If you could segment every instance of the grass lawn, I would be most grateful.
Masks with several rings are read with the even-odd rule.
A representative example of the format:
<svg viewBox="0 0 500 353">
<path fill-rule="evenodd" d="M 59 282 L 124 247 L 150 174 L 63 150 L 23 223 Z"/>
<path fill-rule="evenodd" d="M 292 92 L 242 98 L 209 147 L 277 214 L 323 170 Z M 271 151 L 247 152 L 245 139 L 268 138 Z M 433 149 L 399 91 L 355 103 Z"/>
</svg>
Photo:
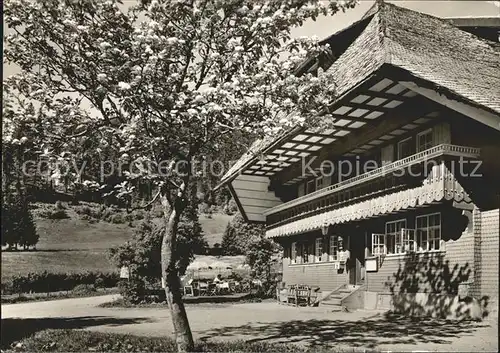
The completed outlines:
<svg viewBox="0 0 500 353">
<path fill-rule="evenodd" d="M 83 297 L 99 296 L 103 295 L 112 294 L 118 294 L 120 290 L 116 287 L 112 288 L 99 288 L 94 291 L 83 291 L 81 292 L 73 290 L 69 291 L 63 291 L 47 293 L 30 293 L 7 295 L 3 295 L 1 300 L 3 304 L 12 304 L 25 302 L 40 301 L 45 301 L 63 299 Z"/>
<path fill-rule="evenodd" d="M 205 236 L 205 238 L 210 246 L 212 246 L 216 243 L 222 244 L 222 237 L 227 225 L 234 216 L 223 214 L 213 214 L 211 218 L 207 218 L 204 214 L 199 216 L 199 220 L 202 226 Z"/>
<path fill-rule="evenodd" d="M 17 352 L 86 352 L 92 351 L 103 352 L 177 352 L 174 342 L 170 337 L 143 337 L 128 335 L 100 333 L 81 330 L 45 330 L 34 334 L 9 347 L 3 347 L 6 352 L 10 351 Z M 313 352 L 334 352 L 339 351 L 320 347 L 307 348 L 291 344 L 289 345 L 262 342 L 250 343 L 243 341 L 233 342 L 196 342 L 195 352 L 288 352 L 292 353 Z"/>
<path fill-rule="evenodd" d="M 34 216 L 40 239 L 37 245 L 37 251 L 2 252 L 1 257 L 2 262 L 1 274 L 4 279 L 17 274 L 22 275 L 31 272 L 41 272 L 45 270 L 49 272 L 117 271 L 108 260 L 106 253 L 107 249 L 123 244 L 127 240 L 133 235 L 134 229 L 126 224 L 114 224 L 103 221 L 93 223 L 83 219 L 69 206 L 66 210 L 69 218 L 57 220 L 42 218 L 34 211 Z M 209 244 L 220 243 L 222 239 L 222 233 L 232 216 L 220 214 L 214 214 L 211 219 L 200 215 L 200 220 Z M 42 209 L 46 205 L 37 205 Z"/>
<path fill-rule="evenodd" d="M 31 272 L 41 272 L 45 270 L 49 272 L 57 273 L 93 271 L 110 272 L 118 270 L 108 261 L 106 251 L 103 249 L 91 250 L 90 248 L 85 250 L 69 250 L 18 252 L 2 252 L 2 263 L 1 274 L 3 279 L 8 278 L 16 274 L 21 275 Z"/>
</svg>

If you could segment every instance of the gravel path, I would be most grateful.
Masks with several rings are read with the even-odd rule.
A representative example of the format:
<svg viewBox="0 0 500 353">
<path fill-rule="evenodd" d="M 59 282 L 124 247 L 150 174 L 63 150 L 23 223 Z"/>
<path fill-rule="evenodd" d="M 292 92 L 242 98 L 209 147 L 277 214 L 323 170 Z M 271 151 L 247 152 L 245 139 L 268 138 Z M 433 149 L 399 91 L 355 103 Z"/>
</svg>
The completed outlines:
<svg viewBox="0 0 500 353">
<path fill-rule="evenodd" d="M 452 322 L 429 320 L 411 320 L 407 318 L 387 318 L 381 313 L 366 311 L 333 313 L 321 308 L 297 308 L 279 305 L 273 302 L 229 304 L 209 304 L 187 305 L 187 312 L 195 339 L 202 340 L 242 340 L 282 342 L 310 345 L 331 345 L 337 348 L 346 348 L 359 350 L 370 349 L 389 351 L 475 351 L 498 352 L 498 320 L 492 317 L 482 323 Z M 68 299 L 53 301 L 2 305 L 2 341 L 18 339 L 28 334 L 47 328 L 70 328 L 153 336 L 172 334 L 172 326 L 168 310 L 161 308 L 139 308 L 135 309 L 99 308 L 99 304 L 113 300 L 117 294 L 97 297 Z"/>
</svg>

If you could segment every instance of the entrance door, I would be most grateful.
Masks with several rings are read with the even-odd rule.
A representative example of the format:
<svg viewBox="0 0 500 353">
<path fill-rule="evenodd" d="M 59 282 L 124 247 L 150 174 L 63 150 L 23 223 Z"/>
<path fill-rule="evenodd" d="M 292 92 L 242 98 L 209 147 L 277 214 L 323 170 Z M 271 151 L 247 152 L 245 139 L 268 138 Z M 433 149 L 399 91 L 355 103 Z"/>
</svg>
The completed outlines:
<svg viewBox="0 0 500 353">
<path fill-rule="evenodd" d="M 350 253 L 349 260 L 347 266 L 349 273 L 349 284 L 354 285 L 359 285 L 363 283 L 364 279 L 362 275 L 364 265 L 365 241 L 365 236 L 360 231 L 350 235 L 349 244 L 349 249 Z"/>
</svg>

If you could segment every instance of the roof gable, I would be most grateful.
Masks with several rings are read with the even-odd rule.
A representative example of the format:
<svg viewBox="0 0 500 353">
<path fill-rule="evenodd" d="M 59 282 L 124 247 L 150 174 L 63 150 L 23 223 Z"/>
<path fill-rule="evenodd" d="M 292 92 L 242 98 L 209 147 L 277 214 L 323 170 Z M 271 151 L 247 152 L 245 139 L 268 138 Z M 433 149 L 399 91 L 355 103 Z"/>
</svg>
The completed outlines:
<svg viewBox="0 0 500 353">
<path fill-rule="evenodd" d="M 411 77 L 422 80 L 444 92 L 451 93 L 454 97 L 487 110 L 498 116 L 500 112 L 500 49 L 496 43 L 478 37 L 454 26 L 447 20 L 424 14 L 378 0 L 359 21 L 348 28 L 355 29 L 349 32 L 342 31 L 322 41 L 334 46 L 339 36 L 348 35 L 343 39 L 344 47 L 337 51 L 340 55 L 328 69 L 332 76 L 337 94 L 336 101 L 376 73 L 382 66 L 402 70 Z M 222 178 L 221 184 L 228 182 L 250 162 L 270 148 L 278 141 L 287 136 L 285 133 L 278 138 L 270 137 L 257 141 L 247 153 Z"/>
</svg>

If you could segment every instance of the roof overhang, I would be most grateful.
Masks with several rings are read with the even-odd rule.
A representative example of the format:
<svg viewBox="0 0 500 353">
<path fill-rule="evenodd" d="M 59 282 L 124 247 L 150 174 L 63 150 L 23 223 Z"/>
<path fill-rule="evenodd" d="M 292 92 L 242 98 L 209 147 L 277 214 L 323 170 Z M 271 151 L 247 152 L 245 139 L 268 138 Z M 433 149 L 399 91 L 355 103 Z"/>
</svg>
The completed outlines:
<svg viewBox="0 0 500 353">
<path fill-rule="evenodd" d="M 236 171 L 218 186 L 219 187 L 235 179 L 239 174 L 261 176 L 272 178 L 278 173 L 325 148 L 329 148 L 346 138 L 353 132 L 370 126 L 375 122 L 382 119 L 395 108 L 419 95 L 480 122 L 490 127 L 500 131 L 500 115 L 490 109 L 468 101 L 459 95 L 436 84 L 415 76 L 404 69 L 386 64 L 379 74 L 371 76 L 335 100 L 326 116 L 331 119 L 329 128 L 325 129 L 309 127 L 297 127 L 280 137 L 258 152 Z M 370 144 L 359 146 L 344 155 L 347 157 L 364 154 L 377 145 L 395 136 L 383 136 L 381 141 L 376 139 Z M 405 129 L 418 127 L 414 124 L 405 127 Z"/>
<path fill-rule="evenodd" d="M 452 24 L 457 27 L 486 27 L 495 28 L 500 27 L 500 16 L 473 16 L 453 17 L 443 18 L 448 21 Z"/>
<path fill-rule="evenodd" d="M 418 94 L 394 81 L 378 74 L 367 78 L 333 102 L 330 111 L 324 114 L 330 119 L 328 128 L 318 128 L 305 126 L 294 128 L 259 151 L 231 175 L 224 180 L 219 186 L 229 183 L 241 174 L 245 175 L 262 176 L 270 178 L 292 165 L 299 162 L 304 158 L 315 154 L 322 149 L 326 148 L 348 136 L 353 132 L 371 125 L 376 121 L 380 120 L 393 109 L 408 101 Z M 351 152 L 355 154 L 367 151 L 377 145 L 360 146 L 360 148 Z"/>
</svg>

